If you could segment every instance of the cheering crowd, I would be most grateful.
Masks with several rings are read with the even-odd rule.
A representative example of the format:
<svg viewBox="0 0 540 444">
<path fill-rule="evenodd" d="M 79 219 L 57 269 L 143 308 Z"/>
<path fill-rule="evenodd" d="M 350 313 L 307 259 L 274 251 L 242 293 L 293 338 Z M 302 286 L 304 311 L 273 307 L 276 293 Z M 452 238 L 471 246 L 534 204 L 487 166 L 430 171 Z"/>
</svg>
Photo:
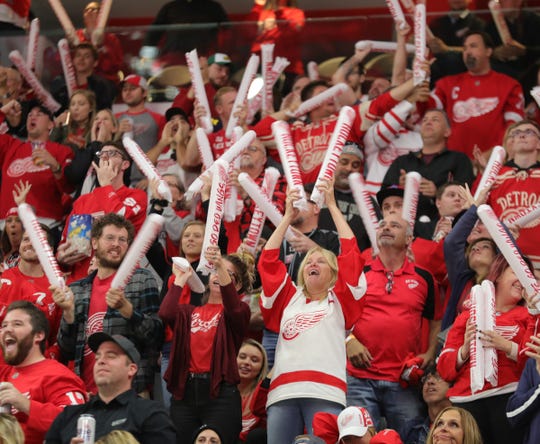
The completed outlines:
<svg viewBox="0 0 540 444">
<path fill-rule="evenodd" d="M 535 277 L 540 267 L 540 114 L 536 104 L 537 48 L 523 29 L 540 23 L 538 16 L 522 9 L 520 0 L 500 0 L 511 38 L 467 9 L 468 0 L 449 0 L 449 14 L 430 22 L 429 56 L 408 66 L 407 44 L 414 34 L 408 22 L 396 20 L 392 76 L 367 79 L 364 63 L 378 42 L 363 42 L 326 78 L 314 68 L 305 76 L 299 52 L 286 47 L 303 28 L 303 12 L 291 1 L 255 0 L 250 18 L 259 17 L 259 31 L 252 50 L 261 56 L 262 90 L 247 97 L 251 58 L 239 85 L 232 80 L 234 64 L 228 54 L 202 46 L 185 58 L 192 77 L 162 114 L 148 106 L 150 87 L 144 75 L 134 73 L 118 79 L 123 47 L 114 35 L 98 32 L 100 3 L 87 3 L 83 13 L 85 28 L 67 35 L 73 77 L 59 75 L 44 87 L 18 58 L 0 71 L 0 247 L 2 258 L 0 297 L 0 443 L 83 443 L 81 420 L 93 416 L 96 443 L 340 443 L 471 444 L 537 443 L 540 438 L 540 335 L 537 331 L 540 287 Z M 158 58 L 157 37 L 149 32 L 143 53 Z M 176 60 L 180 51 L 169 45 L 161 49 L 164 60 Z"/>
</svg>

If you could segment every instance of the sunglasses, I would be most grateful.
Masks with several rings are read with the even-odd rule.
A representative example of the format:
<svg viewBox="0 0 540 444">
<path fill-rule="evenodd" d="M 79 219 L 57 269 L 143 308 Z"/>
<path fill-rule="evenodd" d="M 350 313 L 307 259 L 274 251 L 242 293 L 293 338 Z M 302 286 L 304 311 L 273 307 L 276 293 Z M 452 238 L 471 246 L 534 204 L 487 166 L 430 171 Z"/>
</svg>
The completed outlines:
<svg viewBox="0 0 540 444">
<path fill-rule="evenodd" d="M 392 291 L 394 284 L 394 273 L 390 271 L 386 273 L 387 282 L 386 285 L 386 290 L 387 294 L 390 294 Z"/>
</svg>

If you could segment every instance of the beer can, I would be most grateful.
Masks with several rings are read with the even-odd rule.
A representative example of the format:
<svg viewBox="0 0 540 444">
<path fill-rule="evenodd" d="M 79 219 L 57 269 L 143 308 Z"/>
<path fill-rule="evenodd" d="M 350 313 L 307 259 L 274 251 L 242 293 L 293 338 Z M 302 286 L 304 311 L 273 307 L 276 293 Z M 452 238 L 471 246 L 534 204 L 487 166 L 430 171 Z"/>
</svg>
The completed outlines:
<svg viewBox="0 0 540 444">
<path fill-rule="evenodd" d="M 130 123 L 132 127 L 131 131 L 126 132 L 125 131 L 124 136 L 128 137 L 132 139 L 134 138 L 134 131 L 133 127 L 134 123 L 134 119 L 130 117 L 124 117 L 120 119 L 123 120 L 125 120 L 129 122 Z"/>
<path fill-rule="evenodd" d="M 83 414 L 78 418 L 77 425 L 77 437 L 84 439 L 83 444 L 94 444 L 95 438 L 95 430 L 96 422 L 94 416 L 90 414 Z"/>
</svg>

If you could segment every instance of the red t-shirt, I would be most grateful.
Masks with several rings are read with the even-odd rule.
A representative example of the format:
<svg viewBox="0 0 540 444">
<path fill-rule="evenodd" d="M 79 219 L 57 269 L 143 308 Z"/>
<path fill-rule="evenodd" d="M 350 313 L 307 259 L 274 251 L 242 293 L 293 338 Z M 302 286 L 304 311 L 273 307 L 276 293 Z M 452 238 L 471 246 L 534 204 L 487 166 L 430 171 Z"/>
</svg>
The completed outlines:
<svg viewBox="0 0 540 444">
<path fill-rule="evenodd" d="M 223 312 L 223 304 L 212 304 L 208 303 L 200 307 L 196 307 L 192 313 L 191 322 L 190 348 L 191 352 L 190 361 L 190 372 L 201 373 L 210 372 L 212 364 L 212 351 L 216 332 L 218 324 Z"/>
<path fill-rule="evenodd" d="M 502 220 L 508 220 L 527 210 L 540 202 L 540 163 L 536 163 L 531 167 L 524 169 L 518 167 L 512 161 L 501 168 L 491 190 L 488 202 L 497 216 Z M 522 252 L 530 258 L 536 268 L 540 267 L 540 245 L 538 241 L 540 233 L 540 220 L 535 219 L 520 229 L 519 236 L 516 241 Z"/>
<path fill-rule="evenodd" d="M 55 221 L 62 221 L 64 214 L 64 208 L 62 202 L 62 194 L 71 192 L 72 188 L 65 180 L 63 175 L 57 179 L 47 164 L 36 165 L 32 159 L 32 147 L 30 143 L 22 141 L 6 134 L 0 134 L 0 165 L 1 171 L 0 218 L 4 218 L 9 209 L 16 206 L 13 197 L 12 192 L 21 180 L 29 182 L 32 186 L 25 202 L 32 206 L 37 217 L 51 219 Z M 53 156 L 63 169 L 70 163 L 74 156 L 73 151 L 69 147 L 48 141 L 45 146 L 46 150 Z"/>
<path fill-rule="evenodd" d="M 88 314 L 88 321 L 86 327 L 86 335 L 87 339 L 93 333 L 103 331 L 103 319 L 107 310 L 107 305 L 105 295 L 110 288 L 114 274 L 102 280 L 97 275 L 93 281 Z M 87 391 L 93 393 L 97 393 L 97 388 L 94 381 L 93 373 L 93 369 L 95 362 L 95 355 L 89 347 L 85 344 L 84 355 L 82 365 L 81 377 L 85 383 Z"/>
<path fill-rule="evenodd" d="M 392 273 L 392 288 L 388 289 L 389 278 L 383 264 L 378 257 L 367 264 L 368 269 L 364 269 L 368 290 L 361 300 L 364 304 L 362 314 L 352 330 L 354 335 L 369 351 L 373 358 L 370 368 L 360 369 L 347 362 L 347 372 L 357 378 L 384 380 L 395 382 L 399 381 L 402 364 L 409 353 L 419 354 L 425 351 L 421 349 L 421 323 L 423 317 L 430 320 L 434 319 L 435 301 L 438 296 L 432 276 L 426 271 L 406 260 L 401 268 Z"/>
<path fill-rule="evenodd" d="M 25 444 L 40 444 L 44 441 L 45 435 L 57 415 L 63 410 L 66 405 L 74 405 L 86 403 L 86 395 L 82 381 L 69 369 L 56 361 L 50 359 L 46 359 L 29 365 L 16 367 L 7 365 L 0 366 L 0 381 L 10 382 L 24 396 L 30 400 L 29 415 L 12 408 L 12 414 L 14 414 L 22 428 L 25 436 Z"/>
<path fill-rule="evenodd" d="M 62 314 L 61 310 L 55 303 L 49 290 L 50 284 L 46 275 L 39 277 L 28 276 L 22 273 L 17 266 L 7 270 L 2 273 L 2 285 L 0 289 L 0 323 L 3 321 L 9 305 L 16 300 L 26 300 L 31 302 L 39 308 L 45 315 L 49 322 L 50 332 L 48 339 L 48 346 L 53 345 L 56 341 L 57 334 Z M 4 362 L 0 358 L 0 363 Z"/>
</svg>

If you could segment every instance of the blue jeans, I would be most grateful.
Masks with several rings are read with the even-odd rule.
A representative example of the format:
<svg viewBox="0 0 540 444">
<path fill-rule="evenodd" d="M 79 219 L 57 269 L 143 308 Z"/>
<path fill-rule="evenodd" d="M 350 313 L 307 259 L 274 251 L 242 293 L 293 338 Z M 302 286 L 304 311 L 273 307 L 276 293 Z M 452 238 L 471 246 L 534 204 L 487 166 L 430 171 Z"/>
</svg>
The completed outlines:
<svg viewBox="0 0 540 444">
<path fill-rule="evenodd" d="M 169 365 L 170 353 L 172 342 L 165 342 L 162 348 L 161 365 L 160 373 L 161 373 L 162 392 L 164 408 L 168 411 L 170 407 L 171 397 L 170 391 L 169 393 L 167 389 L 167 384 L 164 378 L 165 373 Z"/>
<path fill-rule="evenodd" d="M 263 332 L 262 344 L 267 354 L 268 364 L 268 368 L 272 368 L 274 364 L 275 352 L 279 335 L 279 334 L 265 328 Z"/>
<path fill-rule="evenodd" d="M 325 412 L 332 413 L 337 415 L 343 410 L 343 406 L 337 403 L 315 398 L 295 398 L 297 399 L 284 400 L 271 405 L 267 411 L 267 422 L 268 444 L 291 444 L 296 436 L 304 433 L 304 427 L 308 434 L 313 434 L 312 423 L 315 413 L 320 412 Z"/>
<path fill-rule="evenodd" d="M 347 406 L 358 406 L 367 408 L 375 424 L 378 431 L 381 425 L 381 417 L 385 417 L 388 428 L 394 429 L 402 435 L 404 427 L 407 422 L 422 416 L 424 407 L 419 394 L 415 388 L 403 388 L 396 382 L 368 379 L 362 379 L 356 378 L 348 374 L 347 377 Z"/>
</svg>

